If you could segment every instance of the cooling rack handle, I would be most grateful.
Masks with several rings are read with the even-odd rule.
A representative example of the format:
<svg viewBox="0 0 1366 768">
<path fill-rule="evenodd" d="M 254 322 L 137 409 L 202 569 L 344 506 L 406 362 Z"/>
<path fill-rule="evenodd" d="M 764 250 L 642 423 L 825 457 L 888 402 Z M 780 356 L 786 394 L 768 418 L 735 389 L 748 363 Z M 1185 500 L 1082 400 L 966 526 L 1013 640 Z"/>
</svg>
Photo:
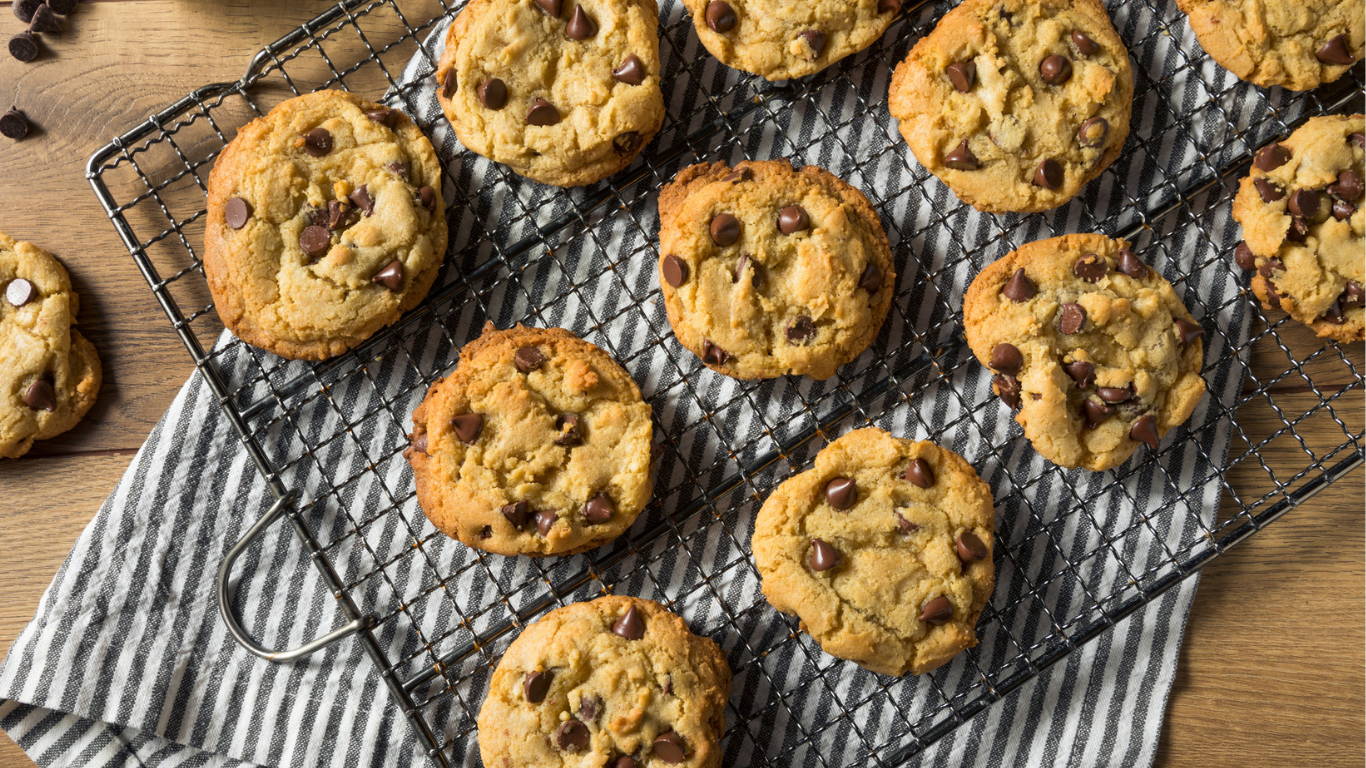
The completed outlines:
<svg viewBox="0 0 1366 768">
<path fill-rule="evenodd" d="M 239 556 L 264 530 L 284 515 L 293 499 L 292 491 L 280 498 L 229 550 L 219 567 L 217 586 L 219 612 L 229 631 L 237 642 L 252 654 L 273 662 L 285 662 L 303 658 L 333 643 L 368 627 L 370 623 L 368 617 L 359 617 L 297 647 L 283 650 L 273 650 L 263 647 L 254 640 L 244 627 L 233 604 L 234 593 L 230 583 L 232 569 Z"/>
</svg>

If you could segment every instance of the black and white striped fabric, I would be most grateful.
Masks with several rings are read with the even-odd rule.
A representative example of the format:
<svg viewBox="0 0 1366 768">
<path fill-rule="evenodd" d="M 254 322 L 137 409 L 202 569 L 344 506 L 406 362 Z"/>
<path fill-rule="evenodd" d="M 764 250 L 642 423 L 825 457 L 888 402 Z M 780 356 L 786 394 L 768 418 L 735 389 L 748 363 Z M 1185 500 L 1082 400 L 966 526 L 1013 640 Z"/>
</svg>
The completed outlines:
<svg viewBox="0 0 1366 768">
<path fill-rule="evenodd" d="M 646 156 L 682 146 L 681 158 L 653 161 L 645 180 L 619 191 L 619 209 L 579 222 L 548 253 L 517 254 L 516 270 L 501 248 L 564 216 L 584 196 L 539 188 L 464 152 L 444 127 L 429 86 L 393 99 L 432 131 L 450 174 L 456 291 L 419 327 L 358 371 L 331 381 L 325 395 L 287 394 L 291 418 L 255 418 L 253 436 L 277 464 L 363 610 L 381 613 L 405 606 L 377 629 L 377 640 L 405 677 L 431 666 L 424 643 L 446 653 L 470 636 L 450 630 L 462 621 L 486 630 L 584 566 L 584 556 L 553 562 L 484 557 L 438 537 L 417 508 L 401 450 L 408 411 L 485 322 L 564 325 L 613 352 L 641 384 L 666 447 L 656 466 L 657 501 L 629 536 L 629 550 L 599 573 L 606 588 L 663 600 L 725 649 L 735 670 L 725 763 L 824 766 L 878 763 L 901 748 L 946 699 L 978 691 L 983 677 L 1027 665 L 1019 656 L 1096 619 L 1101 604 L 1193 544 L 1213 519 L 1229 434 L 1226 408 L 1241 387 L 1249 316 L 1224 257 L 1237 234 L 1223 200 L 1161 219 L 1135 244 L 1176 286 L 1207 330 L 1209 398 L 1155 459 L 1126 474 L 1062 472 L 1036 457 L 990 392 L 989 377 L 962 350 L 956 313 L 962 290 L 980 266 L 1023 242 L 1067 231 L 1119 231 L 1273 131 L 1267 109 L 1288 120 L 1298 106 L 1238 83 L 1206 61 L 1172 2 L 1109 2 L 1140 76 L 1132 137 L 1124 156 L 1072 206 L 1033 217 L 990 217 L 969 210 L 915 164 L 885 110 L 889 69 L 948 7 L 930 2 L 896 24 L 886 40 L 807 88 L 749 92 L 701 49 L 677 0 L 662 8 L 669 122 Z M 274 500 L 199 375 L 188 381 L 76 545 L 0 670 L 0 725 L 42 766 L 405 766 L 423 763 L 423 750 L 357 642 L 340 642 L 299 663 L 271 665 L 238 648 L 217 615 L 212 576 L 226 551 Z M 764 604 L 747 552 L 748 533 L 759 500 L 826 442 L 796 438 L 870 424 L 951 447 L 974 463 L 1000 501 L 999 583 L 981 629 L 982 645 L 931 676 L 891 680 L 829 657 Z M 779 158 L 824 166 L 869 193 L 890 231 L 900 274 L 894 311 L 873 349 L 829 382 L 737 383 L 706 371 L 673 341 L 655 287 L 653 188 L 695 159 Z M 1191 577 L 913 758 L 915 765 L 1149 765 L 1154 753 L 1196 580 Z M 337 621 L 335 602 L 293 535 L 280 526 L 242 559 L 238 589 L 246 623 L 268 647 L 290 647 L 324 632 Z M 448 674 L 453 693 L 426 711 L 457 763 L 478 764 L 471 720 L 501 643 L 461 660 Z M 261 390 L 300 378 L 302 367 L 273 360 L 224 337 L 215 366 L 233 382 Z M 428 76 L 441 30 L 402 73 L 406 83 Z M 732 109 L 741 119 L 702 138 L 711 115 Z M 588 584 L 557 601 L 588 598 L 599 588 Z M 462 269 L 499 258 L 510 262 L 491 270 Z M 423 558 L 403 554 L 422 541 Z"/>
</svg>

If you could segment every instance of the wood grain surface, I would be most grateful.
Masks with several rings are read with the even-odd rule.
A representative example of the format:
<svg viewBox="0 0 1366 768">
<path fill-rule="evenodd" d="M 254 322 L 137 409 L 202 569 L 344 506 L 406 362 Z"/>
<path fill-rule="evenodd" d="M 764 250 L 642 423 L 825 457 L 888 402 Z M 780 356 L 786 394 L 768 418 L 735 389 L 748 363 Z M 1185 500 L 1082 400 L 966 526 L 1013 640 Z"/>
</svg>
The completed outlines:
<svg viewBox="0 0 1366 768">
<path fill-rule="evenodd" d="M 0 649 L 7 649 L 30 617 L 57 567 L 191 369 L 189 360 L 93 196 L 83 174 L 86 158 L 115 134 L 205 82 L 236 79 L 255 50 L 328 6 L 318 0 L 102 0 L 82 5 L 64 36 L 47 36 L 49 50 L 33 65 L 0 60 L 0 108 L 17 103 L 41 126 L 40 134 L 20 143 L 0 139 L 0 230 L 46 247 L 64 259 L 82 296 L 80 324 L 102 353 L 107 377 L 98 403 L 79 429 L 41 445 L 24 460 L 0 462 Z M 1243 768 L 1250 765 L 1362 766 L 1363 760 L 1363 668 L 1366 538 L 1363 534 L 1363 473 L 1358 470 L 1205 569 L 1187 634 L 1160 750 L 1159 765 Z M 1285 437 L 1265 447 L 1265 461 L 1284 479 L 1305 464 L 1300 445 Z M 1304 380 L 1294 375 L 1275 385 L 1275 402 L 1289 414 L 1317 401 Z M 1283 424 L 1264 400 L 1239 414 L 1248 436 L 1270 435 Z M 1256 462 L 1244 462 L 1229 477 L 1238 493 L 1262 494 L 1270 483 Z M 1254 348 L 1254 370 L 1267 376 L 1285 369 L 1285 354 L 1266 339 Z M 1339 364 L 1320 361 L 1312 369 L 1315 383 L 1333 391 L 1349 380 Z M 1335 402 L 1336 414 L 1357 430 L 1365 419 L 1360 391 Z M 1312 448 L 1331 439 L 1337 426 L 1318 418 L 1300 428 Z M 0 735 L 0 767 L 32 765 L 18 748 Z M 1293 350 L 1314 350 L 1314 341 L 1284 325 L 1281 334 Z M 0 1 L 0 37 L 7 38 L 21 26 Z M 1352 354 L 1359 371 L 1365 362 L 1359 348 Z"/>
</svg>

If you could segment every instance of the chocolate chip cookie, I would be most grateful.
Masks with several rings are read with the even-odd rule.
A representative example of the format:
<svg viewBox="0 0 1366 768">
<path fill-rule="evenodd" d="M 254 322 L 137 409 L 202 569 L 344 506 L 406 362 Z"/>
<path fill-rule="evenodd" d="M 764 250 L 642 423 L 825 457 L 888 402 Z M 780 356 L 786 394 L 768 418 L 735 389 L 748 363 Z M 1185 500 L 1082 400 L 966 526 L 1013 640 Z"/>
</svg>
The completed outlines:
<svg viewBox="0 0 1366 768">
<path fill-rule="evenodd" d="M 976 358 L 994 372 L 993 389 L 1016 414 L 1015 418 L 1038 453 L 1059 466 L 1103 470 L 1122 464 L 1142 443 L 1156 449 L 1164 433 L 1186 421 L 1202 396 L 1203 331 L 1164 278 L 1138 258 L 1127 243 L 1097 234 L 1073 234 L 1026 244 L 982 269 L 965 294 L 963 313 L 967 340 Z"/>
<path fill-rule="evenodd" d="M 35 440 L 51 438 L 72 429 L 92 406 L 101 383 L 101 365 L 93 345 L 72 327 L 80 304 L 64 267 L 52 256 L 31 243 L 16 241 L 0 232 L 0 458 L 18 458 L 30 450 Z"/>
<path fill-rule="evenodd" d="M 511 643 L 494 671 L 478 719 L 478 742 L 484 766 L 505 766 L 640 768 L 670 765 L 710 768 L 721 765 L 720 740 L 730 679 L 728 664 L 715 643 L 692 633 L 682 619 L 655 602 L 632 597 L 607 596 L 558 608 L 530 625 Z"/>
<path fill-rule="evenodd" d="M 1034 212 L 1055 208 L 1067 202 L 1118 157 L 1129 129 L 1133 84 L 1128 53 L 1099 0 L 965 0 L 942 18 L 930 35 L 922 38 L 896 69 L 890 86 L 889 109 L 917 160 L 965 202 L 987 212 Z"/>
<path fill-rule="evenodd" d="M 741 379 L 770 378 L 790 373 L 825 379 L 862 352 L 875 337 L 890 306 L 895 279 L 889 244 L 876 212 L 862 193 L 818 167 L 796 170 L 785 161 L 742 162 L 731 169 L 722 163 L 700 164 L 685 169 L 660 192 L 660 280 L 668 315 L 678 341 L 714 370 Z"/>
<path fill-rule="evenodd" d="M 1266 308 L 1279 308 L 1323 337 L 1346 341 L 1361 341 L 1366 335 L 1366 241 L 1363 237 L 1366 217 L 1362 210 L 1366 123 L 1362 115 L 1337 115 L 1312 118 L 1283 141 L 1267 145 L 1255 153 L 1251 170 L 1241 182 L 1233 207 L 1234 218 L 1242 225 L 1245 241 L 1234 250 L 1238 265 L 1253 272 L 1251 287 Z"/>
<path fill-rule="evenodd" d="M 437 97 L 460 142 L 467 148 L 536 181 L 561 187 L 593 183 L 625 167 L 655 135 L 663 121 L 657 8 L 653 0 L 471 0 L 452 23 L 436 77 Z"/>
<path fill-rule="evenodd" d="M 433 283 L 445 254 L 447 235 L 438 159 L 430 142 L 406 115 L 346 92 L 327 90 L 289 99 L 241 129 L 217 159 L 209 179 L 204 268 L 220 319 L 242 340 L 284 357 L 318 360 L 334 356 L 360 343 L 422 300 Z"/>
<path fill-rule="evenodd" d="M 1200 44 L 1215 61 L 1239 78 L 1264 87 L 1280 86 L 1296 90 L 1307 90 L 1337 79 L 1363 57 L 1365 11 L 1361 0 L 1178 0 L 1178 5 L 1187 15 Z"/>
<path fill-rule="evenodd" d="M 775 0 L 683 0 L 692 17 L 699 39 L 712 54 L 727 66 L 759 75 L 771 81 L 802 77 L 819 71 L 848 56 L 863 50 L 879 38 L 896 17 L 902 0 L 816 0 L 800 4 Z"/>
<path fill-rule="evenodd" d="M 413 414 L 413 430 L 407 456 L 414 472 L 419 503 L 436 528 L 472 547 L 501 554 L 552 555 L 579 552 L 611 540 L 630 527 L 650 497 L 651 413 L 630 376 L 602 350 L 560 328 L 539 329 L 520 326 L 500 331 L 488 325 L 482 336 L 464 347 L 455 371 L 433 385 Z"/>
<path fill-rule="evenodd" d="M 814 468 L 783 481 L 764 502 L 755 525 L 752 548 L 765 596 L 777 610 L 798 615 L 805 630 L 829 653 L 883 674 L 923 673 L 943 665 L 963 649 L 976 645 L 975 625 L 994 587 L 994 507 L 990 490 L 962 456 L 934 444 L 895 438 L 881 429 L 866 428 L 842 436 L 817 453 Z"/>
</svg>

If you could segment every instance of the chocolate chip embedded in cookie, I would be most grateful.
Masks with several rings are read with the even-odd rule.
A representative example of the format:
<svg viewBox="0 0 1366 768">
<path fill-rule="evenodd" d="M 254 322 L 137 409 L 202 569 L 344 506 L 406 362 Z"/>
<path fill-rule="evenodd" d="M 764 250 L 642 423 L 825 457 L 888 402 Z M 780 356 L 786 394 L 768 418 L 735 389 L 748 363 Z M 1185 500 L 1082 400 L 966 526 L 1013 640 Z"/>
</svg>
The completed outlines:
<svg viewBox="0 0 1366 768">
<path fill-rule="evenodd" d="M 968 343 L 978 360 L 993 371 L 993 388 L 1011 410 L 1037 452 L 1057 465 L 1101 471 L 1123 463 L 1142 443 L 1155 449 L 1164 433 L 1186 421 L 1206 389 L 1200 375 L 1203 357 L 1202 330 L 1165 279 L 1136 256 L 1127 243 L 1097 234 L 1076 234 L 1029 243 L 990 264 L 973 280 L 964 298 L 964 325 Z"/>
<path fill-rule="evenodd" d="M 1233 217 L 1242 225 L 1245 241 L 1238 247 L 1238 265 L 1252 271 L 1252 288 L 1265 307 L 1282 309 L 1320 336 L 1345 341 L 1359 341 L 1366 337 L 1366 239 L 1366 213 L 1362 212 L 1366 169 L 1366 121 L 1362 115 L 1314 117 L 1283 140 L 1265 146 L 1255 154 L 1249 175 L 1243 179 L 1233 205 Z"/>
<path fill-rule="evenodd" d="M 488 766 L 596 767 L 617 768 L 675 765 L 715 768 L 721 764 L 720 740 L 730 679 L 728 664 L 714 642 L 691 632 L 681 618 L 652 601 L 629 597 L 609 596 L 556 609 L 528 626 L 508 648 L 493 673 L 478 718 L 478 741 L 482 762 Z M 621 630 L 623 622 L 631 623 L 630 632 Z"/>
<path fill-rule="evenodd" d="M 74 427 L 92 406 L 101 383 L 101 364 L 93 346 L 72 326 L 80 304 L 64 267 L 52 256 L 30 243 L 16 241 L 0 232 L 0 458 L 16 458 L 28 452 L 36 440 L 52 438 Z"/>
<path fill-rule="evenodd" d="M 664 117 L 656 6 L 651 0 L 474 0 L 463 8 L 449 30 L 445 51 L 437 71 L 438 99 L 460 142 L 471 150 L 538 182 L 560 186 L 589 185 L 627 166 L 658 131 Z"/>
<path fill-rule="evenodd" d="M 942 665 L 963 649 L 976 645 L 975 624 L 994 587 L 994 507 L 990 491 L 963 457 L 932 443 L 898 439 L 877 428 L 846 433 L 818 453 L 814 468 L 786 480 L 765 500 L 756 521 L 752 547 L 765 596 L 776 609 L 799 616 L 804 629 L 828 652 L 884 674 L 924 673 Z"/>
<path fill-rule="evenodd" d="M 289 99 L 241 129 L 218 158 L 209 179 L 204 268 L 219 316 L 227 327 L 245 341 L 285 357 L 317 360 L 334 356 L 358 344 L 420 302 L 433 283 L 445 254 L 447 235 L 439 165 L 434 148 L 414 123 L 400 112 L 335 89 Z"/>
<path fill-rule="evenodd" d="M 806 76 L 819 71 L 869 46 L 878 39 L 897 16 L 901 0 L 815 0 L 801 4 L 800 8 L 782 0 L 685 0 L 700 40 L 709 52 L 728 66 L 756 74 L 774 81 Z"/>
<path fill-rule="evenodd" d="M 943 17 L 929 36 L 922 38 L 895 71 L 890 87 L 889 107 L 917 160 L 968 204 L 989 212 L 1030 212 L 1051 209 L 1066 203 L 1119 156 L 1129 129 L 1133 85 L 1128 53 L 1099 0 L 966 0 Z"/>
<path fill-rule="evenodd" d="M 1267 0 L 1260 2 L 1245 0 L 1178 0 L 1203 48 L 1215 61 L 1241 79 L 1266 87 L 1281 86 L 1296 90 L 1307 90 L 1338 79 L 1363 57 L 1365 24 L 1362 3 L 1339 0 Z"/>
<path fill-rule="evenodd" d="M 895 279 L 889 244 L 878 217 L 862 193 L 822 169 L 810 166 L 797 171 L 784 161 L 743 162 L 732 168 L 720 163 L 694 165 L 682 171 L 660 194 L 660 279 L 667 312 L 678 341 L 715 370 L 740 379 L 769 378 L 789 373 L 828 379 L 839 366 L 857 357 L 875 337 L 890 306 Z"/>
<path fill-rule="evenodd" d="M 539 329 L 520 326 L 502 331 L 487 326 L 482 336 L 464 347 L 455 372 L 434 384 L 413 414 L 412 444 L 406 454 L 414 472 L 419 503 L 436 528 L 470 546 L 501 554 L 554 555 L 583 551 L 615 538 L 631 525 L 650 497 L 651 413 L 629 375 L 602 350 L 559 328 Z"/>
</svg>

